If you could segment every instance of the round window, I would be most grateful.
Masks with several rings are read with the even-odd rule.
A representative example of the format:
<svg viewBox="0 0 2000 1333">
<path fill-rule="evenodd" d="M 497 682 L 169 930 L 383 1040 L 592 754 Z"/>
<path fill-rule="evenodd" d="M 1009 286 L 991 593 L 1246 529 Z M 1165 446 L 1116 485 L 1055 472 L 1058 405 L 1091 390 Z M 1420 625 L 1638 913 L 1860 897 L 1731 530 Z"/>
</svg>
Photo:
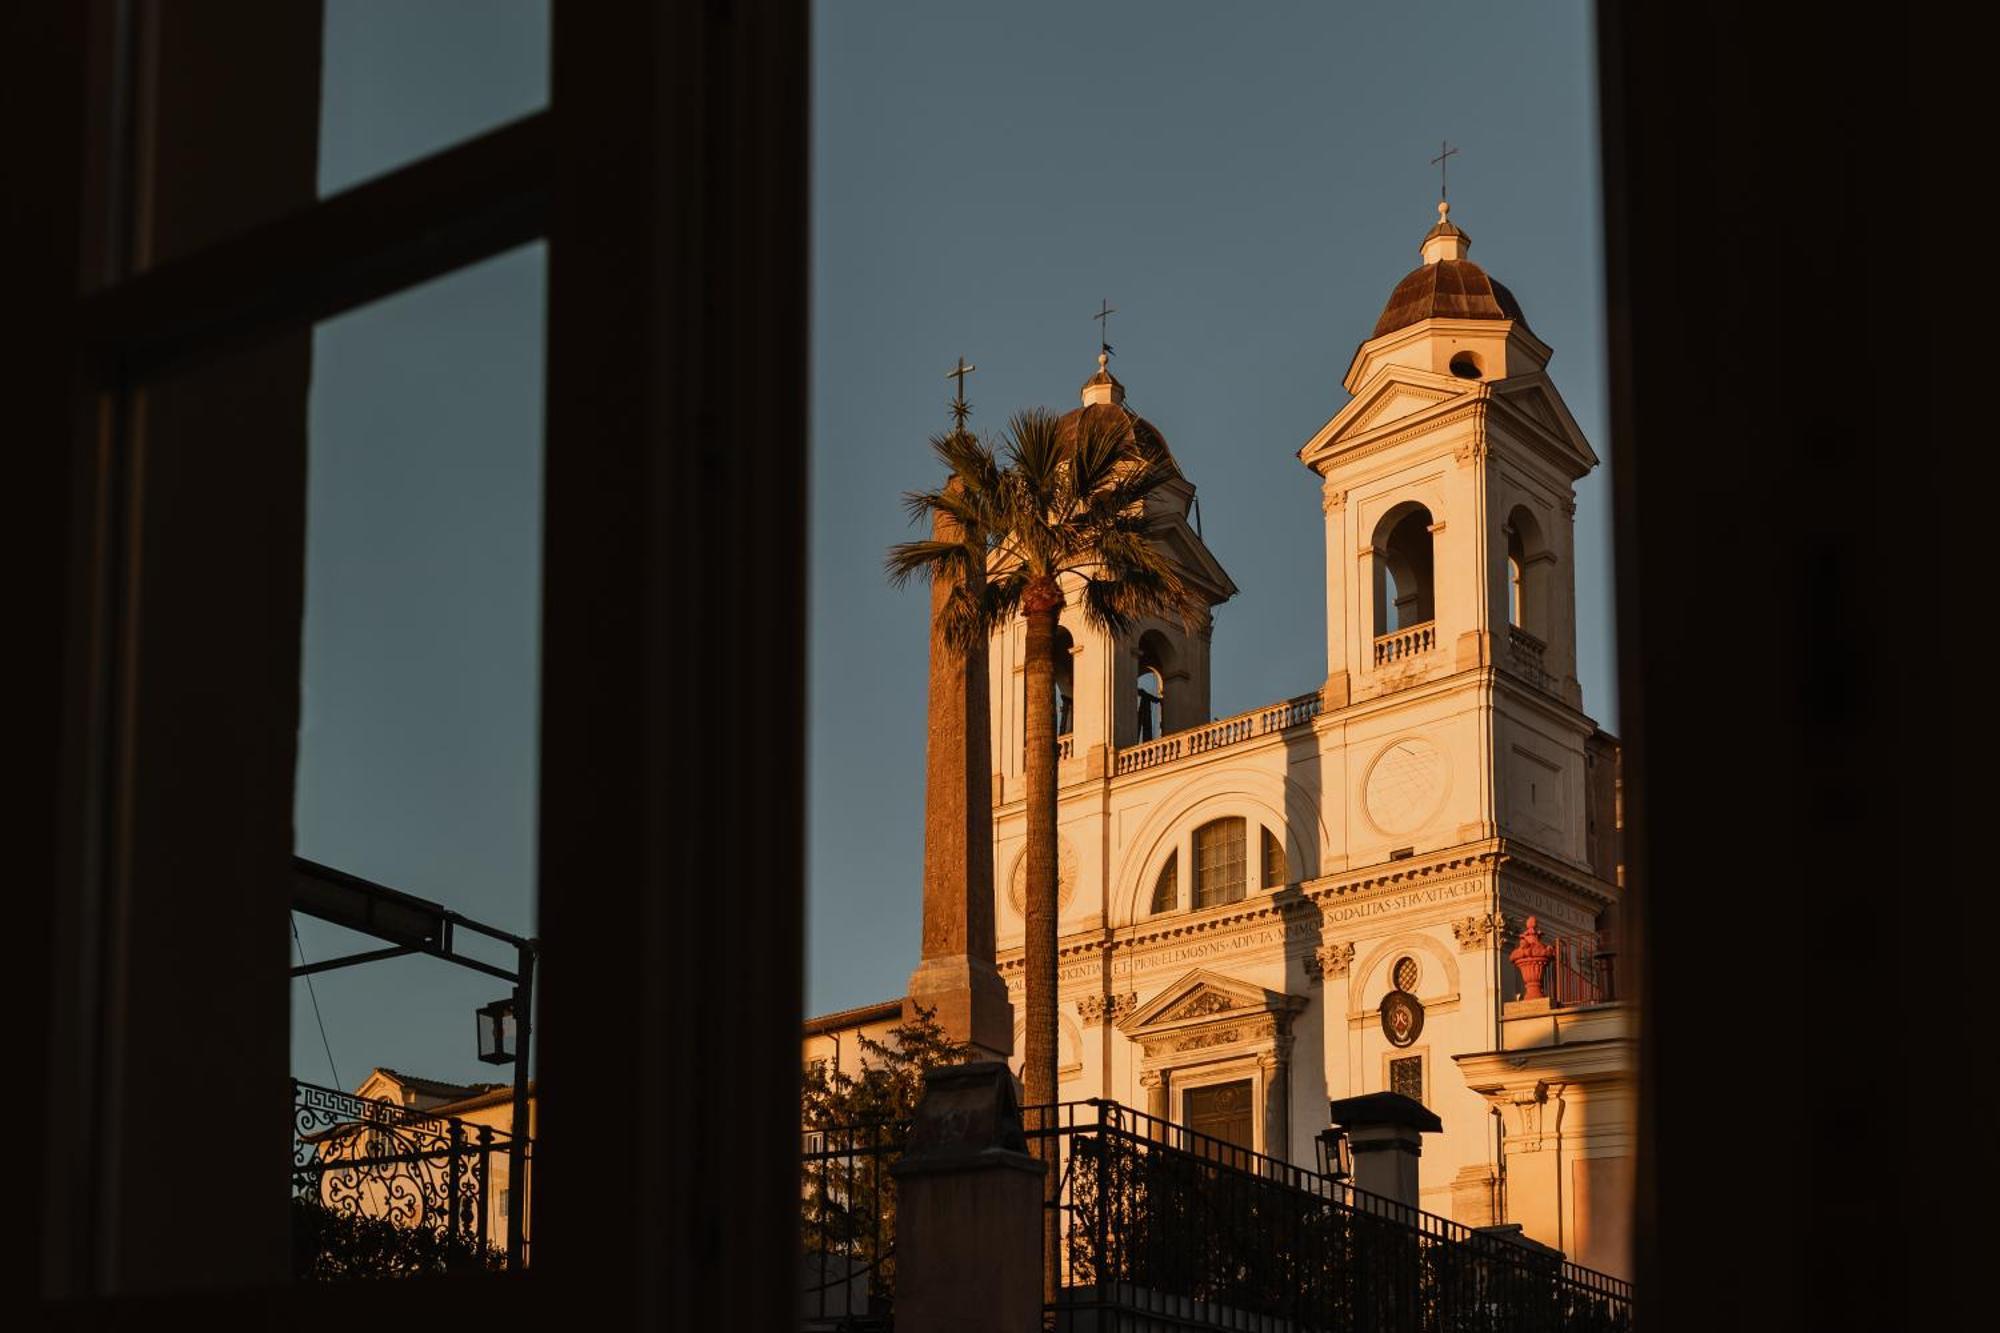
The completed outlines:
<svg viewBox="0 0 2000 1333">
<path fill-rule="evenodd" d="M 1480 359 L 1476 353 L 1466 351 L 1455 354 L 1449 362 L 1450 373 L 1456 377 L 1475 380 L 1483 377 L 1483 369 Z"/>
<path fill-rule="evenodd" d="M 1392 980 L 1395 989 L 1414 994 L 1420 977 L 1418 965 L 1413 957 L 1405 956 L 1397 960 L 1392 969 Z"/>
</svg>

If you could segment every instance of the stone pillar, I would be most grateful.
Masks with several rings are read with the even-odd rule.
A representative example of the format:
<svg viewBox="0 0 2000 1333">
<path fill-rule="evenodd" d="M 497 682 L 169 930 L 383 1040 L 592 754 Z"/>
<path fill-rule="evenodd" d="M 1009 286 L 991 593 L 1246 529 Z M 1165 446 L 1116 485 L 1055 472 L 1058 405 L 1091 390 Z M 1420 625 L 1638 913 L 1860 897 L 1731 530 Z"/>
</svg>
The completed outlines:
<svg viewBox="0 0 2000 1333">
<path fill-rule="evenodd" d="M 1263 1078 L 1265 1101 L 1263 1109 L 1264 1155 L 1283 1161 L 1291 1160 L 1289 1137 L 1289 1098 L 1288 1059 L 1276 1051 L 1259 1055 L 1258 1062 Z"/>
<path fill-rule="evenodd" d="M 1145 1093 L 1147 1114 L 1162 1121 L 1170 1119 L 1165 1075 L 1160 1070 L 1144 1071 L 1140 1077 L 1141 1086 Z"/>
<path fill-rule="evenodd" d="M 968 653 L 957 652 L 944 641 L 938 627 L 939 614 L 953 588 L 941 580 L 933 584 L 929 671 L 922 944 L 921 960 L 909 983 L 904 1015 L 911 1018 L 918 1006 L 935 1011 L 940 1026 L 955 1041 L 971 1044 L 981 1056 L 1004 1060 L 1012 1055 L 1013 1015 L 1004 984 L 996 971 L 992 834 L 992 770 L 988 710 L 988 649 L 983 642 Z M 932 526 L 935 540 L 953 540 L 957 526 L 940 514 Z"/>
<path fill-rule="evenodd" d="M 892 1171 L 898 1183 L 896 1324 L 901 1333 L 1016 1333 L 1041 1327 L 1043 1303 L 1041 1256 L 1043 1165 L 1028 1155 L 1012 1075 L 1002 1061 L 984 1061 L 930 1070 L 904 1154 Z"/>
<path fill-rule="evenodd" d="M 1391 1092 L 1380 1092 L 1331 1101 L 1329 1111 L 1331 1121 L 1345 1131 L 1353 1163 L 1353 1187 L 1413 1209 L 1418 1207 L 1421 1133 L 1443 1131 L 1438 1117 L 1414 1099 Z"/>
</svg>

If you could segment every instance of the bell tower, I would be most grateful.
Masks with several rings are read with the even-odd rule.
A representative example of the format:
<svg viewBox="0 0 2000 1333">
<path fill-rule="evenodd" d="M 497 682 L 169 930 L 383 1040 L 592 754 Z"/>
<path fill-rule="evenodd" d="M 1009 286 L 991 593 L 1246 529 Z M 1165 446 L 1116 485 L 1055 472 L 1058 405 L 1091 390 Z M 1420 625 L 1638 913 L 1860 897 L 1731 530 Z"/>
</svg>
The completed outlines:
<svg viewBox="0 0 2000 1333">
<path fill-rule="evenodd" d="M 1212 619 L 1205 617 L 1192 631 L 1175 620 L 1147 620 L 1115 639 L 1087 622 L 1077 601 L 1078 588 L 1068 587 L 1070 602 L 1061 613 L 1058 642 L 1068 650 L 1068 661 L 1057 665 L 1057 698 L 1048 702 L 1058 715 L 1059 783 L 1087 775 L 1113 751 L 1204 723 L 1210 719 L 1209 645 Z M 1196 525 L 1195 488 L 1176 467 L 1176 478 L 1148 499 L 1155 541 L 1167 551 L 1184 579 L 1200 590 L 1212 609 L 1238 590 L 1205 544 Z M 991 649 L 996 768 L 999 776 L 996 805 L 1015 799 L 1022 772 L 1026 701 L 1023 694 L 1024 633 L 1018 619 L 996 631 Z M 1131 432 L 1140 447 L 1173 456 L 1158 428 L 1127 406 L 1125 386 L 1109 371 L 1109 347 L 1099 352 L 1097 371 L 1081 386 L 1080 405 L 1061 418 L 1066 431 L 1100 420 Z"/>
<path fill-rule="evenodd" d="M 1553 352 L 1530 328 L 1512 292 L 1467 258 L 1471 241 L 1440 202 L 1437 220 L 1420 242 L 1421 263 L 1396 285 L 1370 337 L 1358 347 L 1342 383 L 1353 397 L 1298 453 L 1321 480 L 1325 521 L 1327 653 L 1325 710 L 1363 709 L 1385 727 L 1410 733 L 1408 748 L 1437 770 L 1423 780 L 1443 793 L 1437 821 L 1422 830 L 1402 826 L 1390 783 L 1365 777 L 1355 841 L 1398 855 L 1397 842 L 1433 843 L 1507 834 L 1525 838 L 1573 862 L 1585 860 L 1584 743 L 1595 727 L 1583 714 L 1576 673 L 1573 522 L 1574 484 L 1598 463 L 1546 370 Z M 1461 720 L 1489 712 L 1500 716 L 1465 733 Z"/>
</svg>

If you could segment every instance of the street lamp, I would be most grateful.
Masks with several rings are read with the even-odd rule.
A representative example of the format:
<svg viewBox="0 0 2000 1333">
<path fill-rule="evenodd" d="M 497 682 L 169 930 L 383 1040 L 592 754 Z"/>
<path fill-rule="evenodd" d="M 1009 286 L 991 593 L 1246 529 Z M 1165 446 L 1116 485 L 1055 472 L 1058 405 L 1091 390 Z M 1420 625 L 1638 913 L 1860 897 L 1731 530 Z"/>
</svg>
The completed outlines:
<svg viewBox="0 0 2000 1333">
<path fill-rule="evenodd" d="M 507 1064 L 515 1062 L 517 1056 L 515 1024 L 514 998 L 508 997 L 493 1002 L 477 1010 L 479 1060 L 491 1064 Z"/>
<path fill-rule="evenodd" d="M 1330 1126 L 1320 1132 L 1316 1139 L 1319 1173 L 1335 1181 L 1345 1181 L 1351 1176 L 1349 1153 L 1345 1130 Z"/>
</svg>

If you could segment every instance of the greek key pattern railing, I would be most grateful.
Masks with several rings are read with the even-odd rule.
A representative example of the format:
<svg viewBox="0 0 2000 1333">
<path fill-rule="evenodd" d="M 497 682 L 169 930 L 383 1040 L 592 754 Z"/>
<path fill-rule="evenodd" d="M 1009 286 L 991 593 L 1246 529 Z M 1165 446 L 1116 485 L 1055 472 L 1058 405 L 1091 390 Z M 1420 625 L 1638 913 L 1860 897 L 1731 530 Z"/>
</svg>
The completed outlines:
<svg viewBox="0 0 2000 1333">
<path fill-rule="evenodd" d="M 489 1126 L 438 1116 L 294 1080 L 293 1195 L 338 1217 L 385 1222 L 404 1229 L 425 1229 L 486 1249 L 495 1210 L 488 1206 L 493 1161 L 506 1156 L 510 1136 Z"/>
<path fill-rule="evenodd" d="M 1230 746 L 1251 738 L 1278 732 L 1311 721 L 1321 710 L 1322 700 L 1318 691 L 1295 697 L 1116 752 L 1114 774 L 1121 775 L 1163 765 Z"/>
<path fill-rule="evenodd" d="M 1435 621 L 1427 621 L 1421 624 L 1377 637 L 1374 641 L 1374 665 L 1379 668 L 1409 659 L 1429 652 L 1436 647 Z"/>
<path fill-rule="evenodd" d="M 1628 1333 L 1633 1318 L 1630 1284 L 1429 1213 L 1352 1189 L 1345 1181 L 1254 1153 L 1106 1100 L 1024 1109 L 1030 1139 L 1051 1145 L 1059 1183 L 1056 1201 L 1063 1271 L 1053 1315 L 1056 1329 L 1126 1330 L 1188 1328 L 1247 1330 L 1338 1330 L 1342 1333 Z"/>
</svg>

